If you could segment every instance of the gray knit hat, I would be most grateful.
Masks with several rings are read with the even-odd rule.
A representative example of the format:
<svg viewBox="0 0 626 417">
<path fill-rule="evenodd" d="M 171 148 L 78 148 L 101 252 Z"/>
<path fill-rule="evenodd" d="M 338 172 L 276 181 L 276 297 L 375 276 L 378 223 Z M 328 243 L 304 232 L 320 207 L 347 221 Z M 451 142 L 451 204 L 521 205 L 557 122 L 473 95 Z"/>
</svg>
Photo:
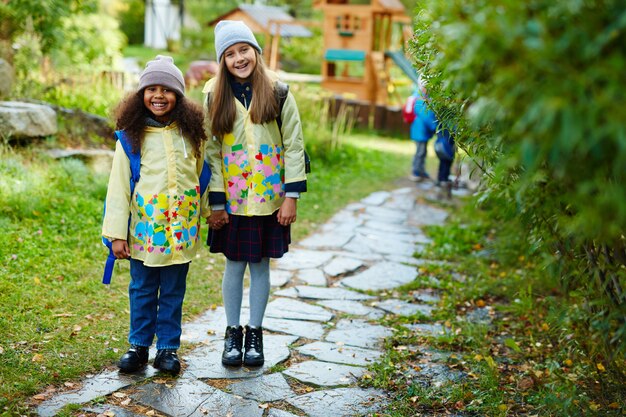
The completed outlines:
<svg viewBox="0 0 626 417">
<path fill-rule="evenodd" d="M 180 69 L 174 65 L 173 58 L 169 56 L 157 55 L 155 59 L 147 62 L 145 69 L 140 76 L 138 90 L 140 91 L 149 86 L 156 85 L 161 85 L 169 88 L 180 96 L 184 96 L 185 90 L 185 84 L 183 75 Z"/>
<path fill-rule="evenodd" d="M 215 45 L 217 60 L 220 61 L 223 54 L 229 47 L 237 43 L 244 42 L 249 44 L 255 48 L 259 53 L 263 52 L 250 28 L 242 21 L 234 20 L 223 20 L 218 22 L 215 28 Z"/>
</svg>

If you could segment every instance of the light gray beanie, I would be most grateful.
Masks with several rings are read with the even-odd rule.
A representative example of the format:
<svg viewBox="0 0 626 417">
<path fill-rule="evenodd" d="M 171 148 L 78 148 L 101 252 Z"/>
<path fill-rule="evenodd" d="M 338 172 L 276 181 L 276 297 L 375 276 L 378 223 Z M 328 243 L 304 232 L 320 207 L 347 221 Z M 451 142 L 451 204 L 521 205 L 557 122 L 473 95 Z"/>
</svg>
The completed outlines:
<svg viewBox="0 0 626 417">
<path fill-rule="evenodd" d="M 155 59 L 147 62 L 145 69 L 140 76 L 138 90 L 140 91 L 149 86 L 156 85 L 161 85 L 169 88 L 180 96 L 184 96 L 185 90 L 185 84 L 183 75 L 180 69 L 174 65 L 173 57 L 162 55 L 157 55 Z"/>
<path fill-rule="evenodd" d="M 242 21 L 234 20 L 223 20 L 218 22 L 215 28 L 215 45 L 217 60 L 220 61 L 223 54 L 229 47 L 237 43 L 244 42 L 249 44 L 255 48 L 259 53 L 263 52 L 250 28 Z"/>
</svg>

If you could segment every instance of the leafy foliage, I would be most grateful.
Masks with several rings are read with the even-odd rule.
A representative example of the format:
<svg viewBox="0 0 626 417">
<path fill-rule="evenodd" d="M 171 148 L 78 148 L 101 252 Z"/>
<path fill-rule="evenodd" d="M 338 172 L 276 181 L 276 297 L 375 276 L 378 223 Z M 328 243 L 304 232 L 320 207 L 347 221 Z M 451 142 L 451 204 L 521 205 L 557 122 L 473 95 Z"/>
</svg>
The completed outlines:
<svg viewBox="0 0 626 417">
<path fill-rule="evenodd" d="M 624 107 L 626 76 L 626 14 L 621 2 L 614 0 L 592 2 L 573 0 L 554 2 L 548 0 L 491 2 L 484 0 L 425 1 L 419 4 L 417 38 L 412 50 L 428 85 L 436 112 L 445 122 L 457 127 L 457 142 L 483 169 L 486 176 L 481 201 L 505 222 L 519 222 L 527 247 L 562 283 L 562 289 L 568 294 L 586 297 L 586 313 L 580 324 L 595 334 L 587 348 L 595 352 L 598 338 L 605 341 L 604 354 L 614 359 L 626 354 L 626 296 L 623 291 L 626 284 L 626 190 L 623 186 L 626 175 L 626 111 Z"/>
</svg>

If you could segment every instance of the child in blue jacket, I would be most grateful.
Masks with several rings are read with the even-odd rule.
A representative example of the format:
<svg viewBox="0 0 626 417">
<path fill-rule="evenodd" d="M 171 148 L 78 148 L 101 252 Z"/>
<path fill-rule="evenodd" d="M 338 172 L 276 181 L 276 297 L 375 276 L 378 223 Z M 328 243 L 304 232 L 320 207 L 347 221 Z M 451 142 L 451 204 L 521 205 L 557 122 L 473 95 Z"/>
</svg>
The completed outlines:
<svg viewBox="0 0 626 417">
<path fill-rule="evenodd" d="M 415 118 L 410 127 L 410 137 L 416 144 L 416 152 L 413 159 L 411 175 L 408 177 L 413 181 L 419 182 L 430 178 L 425 169 L 425 161 L 428 141 L 432 138 L 436 131 L 437 121 L 434 112 L 428 108 L 427 103 L 428 98 L 424 86 L 420 84 L 414 91 L 412 95 L 416 97 L 414 109 Z"/>
</svg>

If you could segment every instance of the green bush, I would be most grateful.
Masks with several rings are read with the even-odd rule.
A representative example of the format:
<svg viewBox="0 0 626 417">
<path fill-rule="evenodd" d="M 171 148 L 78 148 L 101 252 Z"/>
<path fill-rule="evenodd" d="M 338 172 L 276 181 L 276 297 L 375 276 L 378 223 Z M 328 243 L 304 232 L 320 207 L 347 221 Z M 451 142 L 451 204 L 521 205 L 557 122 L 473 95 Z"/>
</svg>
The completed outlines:
<svg viewBox="0 0 626 417">
<path fill-rule="evenodd" d="M 626 297 L 623 291 L 626 284 L 626 189 L 624 185 L 626 178 L 626 108 L 622 105 L 626 100 L 626 12 L 621 1 L 614 0 L 589 1 L 567 0 L 556 2 L 548 0 L 491 2 L 486 0 L 446 1 L 427 0 L 419 4 L 416 42 L 413 46 L 414 55 L 428 84 L 434 107 L 441 119 L 457 127 L 457 141 L 485 170 L 484 191 L 481 198 L 496 216 L 508 222 L 519 221 L 518 231 L 525 232 L 529 251 L 544 263 L 549 272 L 560 278 L 564 293 L 583 301 L 587 313 L 577 325 L 587 328 L 593 335 L 585 341 L 590 351 L 597 351 L 599 339 L 604 341 L 602 355 L 616 360 L 626 354 Z"/>
</svg>

